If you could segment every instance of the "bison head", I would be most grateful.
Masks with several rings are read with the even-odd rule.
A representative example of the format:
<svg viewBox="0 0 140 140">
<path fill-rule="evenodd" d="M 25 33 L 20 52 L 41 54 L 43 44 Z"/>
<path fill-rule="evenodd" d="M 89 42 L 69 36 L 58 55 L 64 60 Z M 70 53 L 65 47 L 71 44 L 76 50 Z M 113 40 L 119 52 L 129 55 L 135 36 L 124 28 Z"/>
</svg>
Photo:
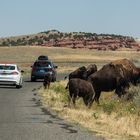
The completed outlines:
<svg viewBox="0 0 140 140">
<path fill-rule="evenodd" d="M 73 78 L 87 79 L 87 73 L 86 68 L 87 67 L 83 66 L 79 68 L 69 74 L 69 80 Z"/>
<path fill-rule="evenodd" d="M 96 72 L 97 70 L 97 66 L 94 64 L 92 64 L 88 66 L 87 69 L 87 77 Z"/>
</svg>

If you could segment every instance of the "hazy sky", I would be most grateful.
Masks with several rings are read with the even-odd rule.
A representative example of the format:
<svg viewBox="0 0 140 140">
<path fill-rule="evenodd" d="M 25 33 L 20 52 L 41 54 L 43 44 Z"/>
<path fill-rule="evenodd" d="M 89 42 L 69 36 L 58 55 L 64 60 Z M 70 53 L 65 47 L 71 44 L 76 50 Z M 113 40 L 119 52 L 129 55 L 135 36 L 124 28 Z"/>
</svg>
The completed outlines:
<svg viewBox="0 0 140 140">
<path fill-rule="evenodd" d="M 0 0 L 0 37 L 20 35 L 36 33 L 43 31 L 46 31 L 52 29 L 56 29 L 63 32 L 71 32 L 75 31 L 79 32 L 79 31 L 96 33 L 101 34 L 99 33 L 117 34 L 131 36 L 136 37 L 140 37 L 140 0 Z"/>
</svg>

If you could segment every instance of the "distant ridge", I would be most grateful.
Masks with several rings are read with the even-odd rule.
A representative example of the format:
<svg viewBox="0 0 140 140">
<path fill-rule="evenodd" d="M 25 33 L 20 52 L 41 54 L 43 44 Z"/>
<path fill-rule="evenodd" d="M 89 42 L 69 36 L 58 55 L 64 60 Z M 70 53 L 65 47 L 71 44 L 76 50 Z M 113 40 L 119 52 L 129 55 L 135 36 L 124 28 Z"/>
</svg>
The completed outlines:
<svg viewBox="0 0 140 140">
<path fill-rule="evenodd" d="M 24 46 L 31 45 L 53 47 L 69 47 L 74 49 L 77 48 L 84 48 L 102 50 L 113 50 L 124 49 L 131 50 L 133 49 L 139 51 L 140 49 L 140 43 L 132 37 L 119 35 L 109 34 L 101 34 L 82 32 L 68 32 L 68 33 L 57 31 L 59 30 L 48 30 L 50 31 L 46 31 L 35 34 L 29 35 L 18 36 L 5 38 L 1 38 L 0 41 L 0 46 Z"/>
</svg>

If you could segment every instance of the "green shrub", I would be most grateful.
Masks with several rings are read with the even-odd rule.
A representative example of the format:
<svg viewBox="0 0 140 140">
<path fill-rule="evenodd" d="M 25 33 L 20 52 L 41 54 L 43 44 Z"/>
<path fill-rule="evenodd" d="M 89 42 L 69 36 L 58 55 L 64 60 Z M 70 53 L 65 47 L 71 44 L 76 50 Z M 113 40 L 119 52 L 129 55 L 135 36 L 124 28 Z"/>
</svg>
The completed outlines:
<svg viewBox="0 0 140 140">
<path fill-rule="evenodd" d="M 129 102 L 127 106 L 126 107 L 126 112 L 130 113 L 131 114 L 136 114 L 136 107 L 134 103 L 135 102 Z"/>
<path fill-rule="evenodd" d="M 101 106 L 104 112 L 110 115 L 114 110 L 115 112 L 116 106 L 114 101 L 106 101 L 108 102 L 103 102 Z"/>
<path fill-rule="evenodd" d="M 92 118 L 93 117 L 96 119 L 100 118 L 99 117 L 99 113 L 97 112 L 93 112 L 92 114 Z"/>
<path fill-rule="evenodd" d="M 68 101 L 68 94 L 67 90 L 66 90 L 64 85 L 60 82 L 57 82 L 51 85 L 53 86 L 51 88 L 54 92 L 55 90 L 55 93 L 60 95 L 60 98 L 59 98 L 61 102 L 67 103 Z"/>
<path fill-rule="evenodd" d="M 61 94 L 66 92 L 66 90 L 64 86 L 65 85 L 63 85 L 59 82 L 57 82 L 51 85 L 53 86 L 51 88 L 57 93 L 61 93 Z"/>
<path fill-rule="evenodd" d="M 134 96 L 134 102 L 136 106 L 136 107 L 140 108 L 140 86 L 137 90 L 136 94 Z"/>
</svg>

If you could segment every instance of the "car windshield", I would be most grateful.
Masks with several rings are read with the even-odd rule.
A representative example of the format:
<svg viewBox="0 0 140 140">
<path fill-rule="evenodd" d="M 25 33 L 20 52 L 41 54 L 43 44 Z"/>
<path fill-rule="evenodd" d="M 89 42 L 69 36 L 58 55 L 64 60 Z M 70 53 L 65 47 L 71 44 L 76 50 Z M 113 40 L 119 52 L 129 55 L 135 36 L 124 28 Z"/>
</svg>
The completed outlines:
<svg viewBox="0 0 140 140">
<path fill-rule="evenodd" d="M 51 67 L 51 63 L 49 62 L 43 61 L 39 61 L 41 62 L 36 62 L 35 61 L 34 66 L 41 67 Z"/>
<path fill-rule="evenodd" d="M 7 65 L 0 65 L 0 70 L 15 70 L 15 66 Z"/>
</svg>

